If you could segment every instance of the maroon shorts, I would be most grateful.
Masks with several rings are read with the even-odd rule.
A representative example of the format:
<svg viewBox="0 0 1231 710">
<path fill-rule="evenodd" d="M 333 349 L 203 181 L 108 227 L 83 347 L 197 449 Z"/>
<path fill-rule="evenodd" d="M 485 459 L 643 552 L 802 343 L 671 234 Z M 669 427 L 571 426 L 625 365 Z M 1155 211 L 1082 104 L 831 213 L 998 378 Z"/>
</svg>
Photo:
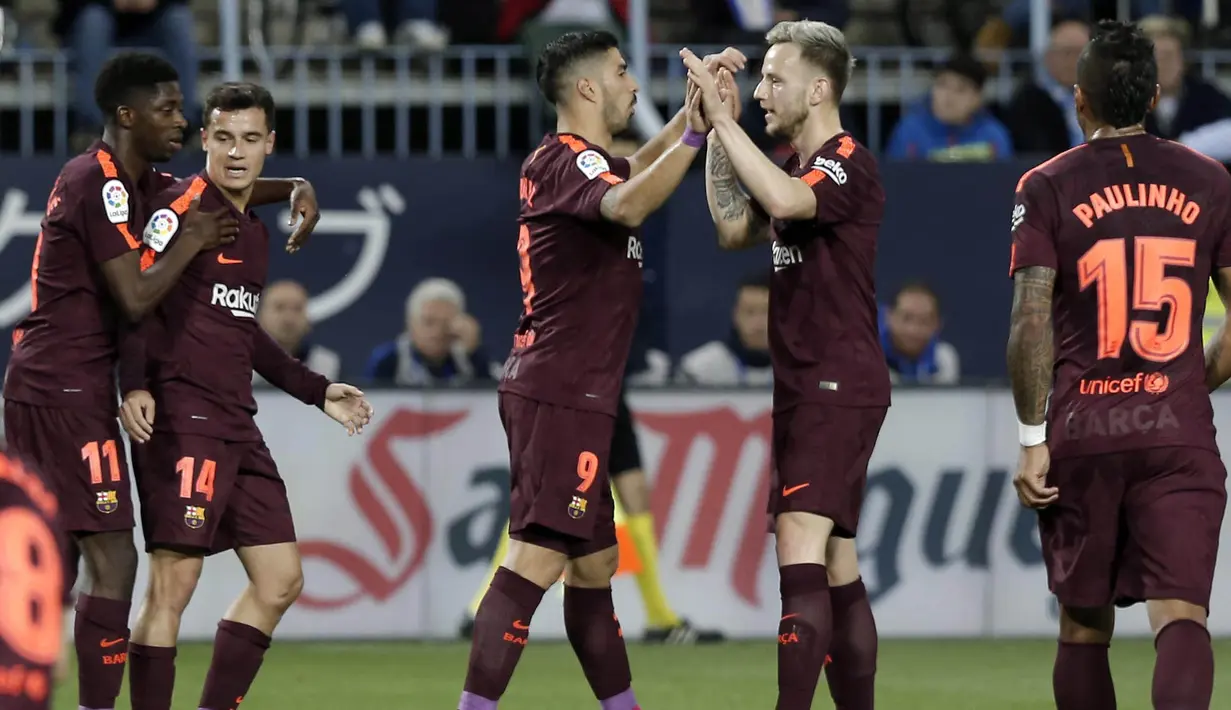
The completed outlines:
<svg viewBox="0 0 1231 710">
<path fill-rule="evenodd" d="M 500 393 L 499 410 L 509 445 L 511 478 L 509 538 L 562 552 L 572 558 L 578 558 L 615 546 L 614 501 L 609 481 L 609 454 L 614 426 L 614 417 L 600 413 L 544 403 L 508 393 Z"/>
<path fill-rule="evenodd" d="M 1226 471 L 1218 454 L 1199 448 L 1168 447 L 1052 461 L 1047 483 L 1060 489 L 1058 501 L 1039 513 L 1039 527 L 1050 589 L 1062 605 L 1073 607 L 1101 607 L 1114 603 L 1122 607 L 1151 599 L 1178 599 L 1208 608 L 1226 500 Z"/>
<path fill-rule="evenodd" d="M 866 485 L 868 465 L 887 411 L 887 407 L 852 407 L 818 404 L 804 404 L 773 415 L 773 460 L 769 508 L 771 519 L 782 513 L 804 511 L 834 520 L 834 537 L 853 538 L 856 532 Z"/>
<path fill-rule="evenodd" d="M 264 442 L 229 442 L 209 437 L 158 431 L 149 442 L 134 449 L 137 484 L 146 549 L 169 548 L 212 554 L 233 549 L 296 541 L 296 536 L 286 488 Z"/>
<path fill-rule="evenodd" d="M 83 534 L 130 530 L 134 527 L 134 514 L 125 445 L 115 413 L 84 409 L 43 407 L 7 400 L 4 407 L 4 421 L 9 455 L 37 468 L 58 497 L 62 528 L 66 533 Z"/>
</svg>

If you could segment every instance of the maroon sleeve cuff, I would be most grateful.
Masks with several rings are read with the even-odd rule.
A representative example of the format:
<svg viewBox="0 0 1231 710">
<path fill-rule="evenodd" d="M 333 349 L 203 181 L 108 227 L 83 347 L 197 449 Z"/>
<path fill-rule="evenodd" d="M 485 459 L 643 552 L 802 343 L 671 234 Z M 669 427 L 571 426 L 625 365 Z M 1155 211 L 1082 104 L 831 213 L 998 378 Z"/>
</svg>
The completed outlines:
<svg viewBox="0 0 1231 710">
<path fill-rule="evenodd" d="M 253 363 L 255 371 L 271 384 L 304 403 L 323 409 L 326 398 L 326 390 L 331 383 L 328 379 L 314 372 L 286 352 L 262 329 L 258 329 L 255 337 Z"/>
</svg>

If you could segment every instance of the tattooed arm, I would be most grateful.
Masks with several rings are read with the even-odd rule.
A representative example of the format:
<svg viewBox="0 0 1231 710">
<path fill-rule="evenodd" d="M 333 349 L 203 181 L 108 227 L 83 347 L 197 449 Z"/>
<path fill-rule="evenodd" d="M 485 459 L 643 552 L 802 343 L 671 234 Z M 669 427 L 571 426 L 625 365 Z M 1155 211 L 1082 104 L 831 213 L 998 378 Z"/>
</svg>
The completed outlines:
<svg viewBox="0 0 1231 710">
<path fill-rule="evenodd" d="M 1052 385 L 1054 361 L 1052 303 L 1056 274 L 1054 269 L 1036 266 L 1021 269 L 1016 272 L 1009 341 L 1007 349 L 1007 364 L 1018 418 L 1021 423 L 1028 425 L 1041 425 L 1044 421 L 1048 396 Z"/>
<path fill-rule="evenodd" d="M 1231 319 L 1231 311 L 1229 311 L 1217 333 L 1205 346 L 1205 368 L 1207 387 L 1211 392 L 1222 386 L 1231 376 L 1231 327 L 1227 327 Z M 1225 308 L 1231 295 L 1231 268 L 1218 269 L 1214 277 L 1215 284 Z"/>
<path fill-rule="evenodd" d="M 770 240 L 769 220 L 765 213 L 739 185 L 731 162 L 716 133 L 710 133 L 706 161 L 706 194 L 711 215 L 717 229 L 719 246 L 729 250 L 749 248 Z"/>
</svg>

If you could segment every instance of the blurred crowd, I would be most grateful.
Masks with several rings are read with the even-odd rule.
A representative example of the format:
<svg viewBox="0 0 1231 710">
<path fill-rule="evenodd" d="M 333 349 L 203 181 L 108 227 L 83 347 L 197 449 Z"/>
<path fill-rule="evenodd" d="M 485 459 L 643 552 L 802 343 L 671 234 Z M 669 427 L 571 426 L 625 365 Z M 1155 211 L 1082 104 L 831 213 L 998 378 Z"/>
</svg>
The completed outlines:
<svg viewBox="0 0 1231 710">
<path fill-rule="evenodd" d="M 886 139 L 885 157 L 896 160 L 989 161 L 1024 153 L 1056 153 L 1080 140 L 1071 100 L 1077 54 L 1088 37 L 1088 18 L 1114 15 L 1119 3 L 1089 0 L 1051 0 L 1054 21 L 1045 55 L 1034 71 L 1022 76 L 1009 102 L 987 102 L 989 77 L 996 71 L 997 50 L 1027 45 L 1030 0 L 960 4 L 966 28 L 942 11 L 930 21 L 937 33 L 919 29 L 929 22 L 927 11 L 913 12 L 909 23 L 884 15 L 885 6 L 911 9 L 907 0 L 650 0 L 653 38 L 657 41 L 754 44 L 777 21 L 800 18 L 819 19 L 844 28 L 854 46 L 918 42 L 918 36 L 934 37 L 954 54 L 935 68 L 930 92 L 906 103 Z M 271 44 L 291 36 L 303 42 L 323 41 L 359 52 L 380 52 L 395 46 L 419 53 L 443 52 L 451 43 L 523 43 L 531 53 L 562 32 L 580 28 L 602 28 L 625 35 L 628 0 L 246 0 L 239 5 L 244 23 L 262 22 Z M 92 96 L 92 72 L 117 46 L 160 48 L 178 67 L 186 97 L 196 103 L 200 47 L 218 39 L 216 0 L 0 0 L 0 49 L 56 42 L 72 51 L 75 69 L 72 90 L 74 147 L 84 146 L 97 131 L 100 117 Z M 1201 0 L 1135 0 L 1128 4 L 1156 42 L 1164 97 L 1150 129 L 1227 161 L 1231 156 L 1227 134 L 1231 103 L 1220 89 L 1187 67 L 1185 51 L 1215 35 L 1200 29 Z M 320 28 L 324 34 L 276 32 L 281 23 Z"/>
<path fill-rule="evenodd" d="M 403 330 L 374 346 L 367 363 L 344 363 L 336 351 L 312 337 L 308 309 L 309 294 L 303 286 L 289 279 L 269 284 L 261 298 L 258 322 L 284 349 L 318 373 L 335 380 L 341 378 L 402 387 L 451 387 L 495 382 L 500 376 L 506 351 L 490 351 L 483 345 L 482 326 L 467 310 L 467 296 L 455 281 L 437 276 L 416 284 L 406 299 Z M 627 371 L 628 381 L 635 386 L 771 387 L 772 375 L 768 346 L 768 328 L 770 275 L 768 271 L 751 274 L 737 285 L 730 297 L 730 329 L 673 361 L 667 353 L 646 345 L 638 333 Z M 941 304 L 935 292 L 924 282 L 911 282 L 898 289 L 881 309 L 880 326 L 882 344 L 894 383 L 946 385 L 959 383 L 960 359 L 955 347 L 941 338 Z M 254 373 L 254 384 L 265 384 Z"/>
</svg>

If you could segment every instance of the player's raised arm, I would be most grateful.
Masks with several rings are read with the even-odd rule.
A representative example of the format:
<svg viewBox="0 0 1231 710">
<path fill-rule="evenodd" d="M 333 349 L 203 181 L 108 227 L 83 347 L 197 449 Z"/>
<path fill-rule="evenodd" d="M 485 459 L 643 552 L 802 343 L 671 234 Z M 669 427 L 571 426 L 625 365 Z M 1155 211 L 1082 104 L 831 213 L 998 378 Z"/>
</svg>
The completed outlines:
<svg viewBox="0 0 1231 710">
<path fill-rule="evenodd" d="M 729 157 L 715 131 L 709 134 L 706 162 L 706 192 L 709 209 L 717 231 L 719 246 L 724 249 L 745 249 L 767 241 L 771 238 L 769 220 L 763 209 L 752 200 L 739 184 Z M 728 71 L 720 70 L 718 74 L 718 87 L 728 113 L 738 122 L 740 106 L 740 97 L 733 78 Z"/>
<path fill-rule="evenodd" d="M 703 144 L 708 127 L 702 122 L 698 122 L 662 155 L 640 174 L 628 180 L 607 189 L 600 202 L 600 214 L 604 219 L 632 228 L 638 227 L 654 212 L 660 208 L 680 184 Z"/>
<path fill-rule="evenodd" d="M 198 211 L 198 196 L 190 202 L 178 225 L 179 237 L 167 252 L 150 268 L 142 270 L 140 243 L 128 236 L 132 248 L 121 255 L 102 262 L 100 266 L 112 294 L 129 320 L 139 320 L 165 296 L 197 253 L 233 242 L 238 230 L 238 222 L 224 210 L 208 213 Z"/>
<path fill-rule="evenodd" d="M 688 122 L 688 108 L 686 103 L 660 132 L 648 141 L 628 159 L 630 166 L 630 177 L 634 177 L 654 162 L 664 153 L 679 141 L 685 132 Z M 720 53 L 708 55 L 702 61 L 711 72 L 726 70 L 728 74 L 742 70 L 746 66 L 747 58 L 742 52 L 732 47 L 728 47 Z"/>
<path fill-rule="evenodd" d="M 768 158 L 746 133 L 728 110 L 724 110 L 716 79 L 705 68 L 703 62 L 688 49 L 683 49 L 681 55 L 688 70 L 690 82 L 695 83 L 700 91 L 705 110 L 739 181 L 745 186 L 755 201 L 773 218 L 784 220 L 802 220 L 815 218 L 817 211 L 817 200 L 812 188 L 801 179 L 790 176 Z"/>
</svg>

